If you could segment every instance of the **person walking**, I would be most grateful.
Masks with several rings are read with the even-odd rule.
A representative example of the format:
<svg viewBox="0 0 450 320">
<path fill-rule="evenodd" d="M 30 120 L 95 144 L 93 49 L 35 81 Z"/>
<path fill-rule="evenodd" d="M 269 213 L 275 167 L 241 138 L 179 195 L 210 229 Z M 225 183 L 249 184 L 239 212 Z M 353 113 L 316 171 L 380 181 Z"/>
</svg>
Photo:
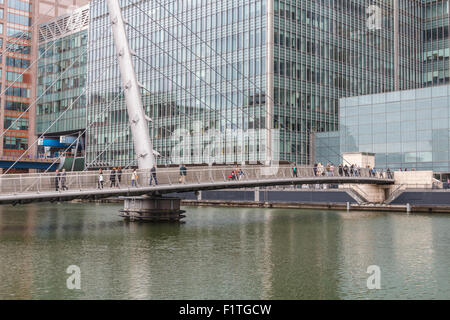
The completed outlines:
<svg viewBox="0 0 450 320">
<path fill-rule="evenodd" d="M 186 183 L 187 169 L 184 165 L 185 164 L 181 164 L 180 169 L 180 178 L 179 182 L 184 184 Z"/>
<path fill-rule="evenodd" d="M 239 167 L 238 175 L 239 173 L 239 180 L 241 180 L 244 176 L 244 172 L 241 167 L 240 169 Z"/>
<path fill-rule="evenodd" d="M 63 191 L 68 190 L 67 186 L 66 185 L 66 171 L 67 170 L 63 169 L 61 175 L 61 188 Z"/>
<path fill-rule="evenodd" d="M 122 175 L 122 168 L 120 167 L 118 167 L 116 174 L 117 178 L 116 176 L 116 183 L 118 188 L 120 188 L 121 179 Z"/>
<path fill-rule="evenodd" d="M 153 179 L 155 182 L 155 186 L 158 185 L 157 177 L 156 172 L 156 167 L 154 164 L 150 171 L 150 179 L 149 183 L 150 187 L 152 184 Z"/>
<path fill-rule="evenodd" d="M 296 165 L 295 163 L 292 169 L 293 175 L 293 177 L 298 177 L 298 170 Z"/>
<path fill-rule="evenodd" d="M 131 176 L 131 181 L 132 187 L 138 187 L 137 184 L 138 180 L 138 176 L 137 171 L 138 170 L 134 169 Z"/>
<path fill-rule="evenodd" d="M 115 186 L 116 176 L 116 169 L 115 167 L 111 170 L 110 175 L 110 188 L 114 187 Z"/>
<path fill-rule="evenodd" d="M 392 179 L 392 174 L 390 170 L 390 168 L 387 168 L 386 174 L 387 172 L 387 177 L 388 179 Z"/>
<path fill-rule="evenodd" d="M 56 191 L 59 191 L 60 185 L 61 174 L 60 173 L 58 169 L 57 169 L 55 173 L 56 173 L 54 183 L 55 183 L 55 187 Z"/>
<path fill-rule="evenodd" d="M 103 172 L 101 168 L 99 169 L 98 178 L 98 189 L 103 189 L 104 185 L 104 181 Z"/>
</svg>

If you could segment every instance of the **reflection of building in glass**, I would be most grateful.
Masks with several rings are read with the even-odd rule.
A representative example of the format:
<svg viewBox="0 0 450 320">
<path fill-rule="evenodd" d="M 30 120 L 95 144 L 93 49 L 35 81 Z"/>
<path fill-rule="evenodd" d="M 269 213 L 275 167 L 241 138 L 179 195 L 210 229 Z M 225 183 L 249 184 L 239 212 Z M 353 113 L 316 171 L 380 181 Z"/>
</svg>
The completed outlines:
<svg viewBox="0 0 450 320">
<path fill-rule="evenodd" d="M 70 14 L 62 16 L 40 25 L 39 32 L 39 56 L 37 78 L 37 95 L 38 99 L 36 110 L 36 134 L 40 135 L 45 132 L 44 139 L 39 142 L 38 153 L 53 156 L 67 148 L 67 141 L 72 144 L 72 139 L 66 137 L 71 136 L 76 138 L 84 129 L 86 125 L 86 100 L 85 96 L 87 69 L 87 37 L 89 18 L 89 7 L 82 7 Z M 52 123 L 59 118 L 53 126 Z"/>
<path fill-rule="evenodd" d="M 0 49 L 2 56 L 0 60 L 0 84 L 2 93 L 0 103 L 0 132 L 5 133 L 0 140 L 0 156 L 16 158 L 20 156 L 31 146 L 26 156 L 35 156 L 36 148 L 32 147 L 36 139 L 35 120 L 35 109 L 37 69 L 37 64 L 32 62 L 38 57 L 38 33 L 39 25 L 66 12 L 71 12 L 76 7 L 82 4 L 86 4 L 89 0 L 66 0 L 62 1 L 46 0 L 35 1 L 27 0 L 0 0 Z M 9 173 L 29 171 L 27 169 L 11 169 Z M 25 112 L 21 120 L 16 120 Z M 1 168 L 7 168 L 4 164 L 0 164 Z M 12 125 L 9 131 L 4 131 Z"/>
<path fill-rule="evenodd" d="M 449 59 L 450 55 L 449 36 L 449 5 L 448 0 L 440 0 L 436 1 L 428 0 L 424 0 L 423 11 L 423 60 L 424 66 L 423 81 L 425 86 L 444 84 L 450 82 L 450 63 Z"/>
<path fill-rule="evenodd" d="M 2 58 L 0 60 L 1 97 L 0 128 L 1 132 L 13 125 L 3 136 L 0 140 L 0 155 L 17 157 L 24 153 L 32 141 L 34 136 L 30 129 L 33 124 L 33 112 L 26 112 L 23 116 L 21 120 L 16 121 L 20 115 L 27 109 L 32 101 L 33 95 L 34 78 L 30 69 L 26 70 L 31 64 L 34 54 L 33 50 L 34 46 L 32 34 L 33 12 L 33 5 L 27 1 L 13 0 L 0 1 L 0 46 Z"/>
<path fill-rule="evenodd" d="M 445 173 L 450 172 L 449 152 L 450 148 L 450 85 L 445 85 L 428 88 L 346 98 L 340 100 L 340 123 L 339 152 L 369 152 L 377 154 L 375 159 L 376 167 L 396 169 L 403 168 L 422 170 L 431 170 Z M 321 133 L 316 135 L 316 146 L 330 142 L 329 133 Z M 317 151 L 317 160 L 325 162 L 336 154 L 328 154 L 322 149 L 321 152 Z"/>
<path fill-rule="evenodd" d="M 237 0 L 233 1 L 183 2 L 171 0 L 139 1 L 131 0 L 123 3 L 123 16 L 130 24 L 127 29 L 131 47 L 138 54 L 134 61 L 139 81 L 144 85 L 143 96 L 147 114 L 153 119 L 151 132 L 156 150 L 161 154 L 160 163 L 183 162 L 189 163 L 263 161 L 270 158 L 308 163 L 311 158 L 311 133 L 337 130 L 338 99 L 342 97 L 418 87 L 421 83 L 420 50 L 420 1 L 379 1 L 376 8 L 368 12 L 371 1 L 346 1 L 329 3 L 321 1 L 251 1 Z M 95 121 L 96 125 L 87 132 L 87 163 L 94 162 L 99 166 L 128 165 L 134 158 L 128 127 L 128 119 L 123 101 L 118 99 L 100 121 L 95 119 L 100 112 L 105 109 L 120 91 L 120 79 L 110 29 L 103 29 L 110 23 L 105 0 L 91 1 L 90 37 L 93 42 L 89 55 L 89 83 L 92 87 L 89 98 L 88 123 Z M 109 69 L 99 82 L 94 79 L 105 68 Z M 213 140 L 215 145 L 212 155 L 208 148 Z M 368 24 L 372 19 L 376 28 L 369 28 Z M 240 134 L 247 131 L 252 134 Z"/>
</svg>

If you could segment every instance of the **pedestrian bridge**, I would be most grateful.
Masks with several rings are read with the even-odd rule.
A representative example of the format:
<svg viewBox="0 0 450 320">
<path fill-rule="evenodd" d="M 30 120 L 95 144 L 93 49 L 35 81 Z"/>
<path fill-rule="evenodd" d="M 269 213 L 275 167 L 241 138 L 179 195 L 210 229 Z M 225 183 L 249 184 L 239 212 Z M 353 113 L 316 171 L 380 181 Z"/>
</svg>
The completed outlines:
<svg viewBox="0 0 450 320">
<path fill-rule="evenodd" d="M 99 175 L 98 171 L 68 172 L 64 180 L 56 178 L 56 173 L 34 174 L 18 174 L 4 175 L 0 177 L 0 204 L 21 204 L 33 202 L 43 202 L 68 201 L 78 199 L 92 200 L 112 197 L 149 195 L 158 196 L 170 193 L 177 193 L 207 190 L 262 187 L 272 186 L 313 184 L 357 184 L 388 185 L 393 184 L 394 180 L 387 177 L 385 173 L 379 172 L 372 176 L 368 169 L 361 169 L 357 172 L 341 176 L 336 168 L 334 172 L 326 172 L 319 174 L 313 167 L 298 167 L 296 177 L 291 167 L 284 166 L 276 167 L 249 166 L 241 168 L 243 172 L 234 178 L 231 174 L 235 167 L 206 167 L 188 168 L 184 183 L 180 183 L 180 172 L 178 168 L 158 168 L 157 173 L 158 185 L 149 186 L 150 176 L 150 170 L 137 170 L 138 180 L 137 186 L 131 186 L 132 170 L 124 170 L 121 175 L 111 175 L 111 171 L 103 171 L 104 186 L 99 185 Z M 58 192 L 56 187 L 58 181 Z"/>
</svg>

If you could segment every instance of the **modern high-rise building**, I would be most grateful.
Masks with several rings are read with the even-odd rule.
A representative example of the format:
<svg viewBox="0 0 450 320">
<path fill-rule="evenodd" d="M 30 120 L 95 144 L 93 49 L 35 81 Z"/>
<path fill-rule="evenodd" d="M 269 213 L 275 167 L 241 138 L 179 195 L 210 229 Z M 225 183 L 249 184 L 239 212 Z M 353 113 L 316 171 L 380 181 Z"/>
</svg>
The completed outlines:
<svg viewBox="0 0 450 320">
<path fill-rule="evenodd" d="M 0 0 L 0 84 L 1 88 L 0 107 L 0 132 L 4 133 L 0 141 L 0 156 L 9 159 L 19 158 L 28 148 L 27 157 L 36 157 L 35 111 L 37 67 L 35 62 L 38 57 L 37 49 L 39 24 L 65 12 L 69 12 L 81 4 L 86 4 L 89 0 L 67 0 L 63 1 L 45 0 L 36 1 L 28 0 Z M 1 163 L 0 168 L 5 168 Z"/>
<path fill-rule="evenodd" d="M 22 154 L 28 147 L 34 135 L 29 129 L 33 126 L 34 120 L 32 111 L 26 113 L 21 119 L 16 122 L 15 121 L 19 115 L 27 109 L 31 102 L 35 80 L 34 79 L 32 70 L 25 71 L 31 64 L 35 55 L 33 51 L 32 23 L 34 6 L 31 2 L 18 0 L 0 0 L 0 33 L 1 61 L 0 68 L 1 79 L 0 124 L 1 132 L 15 122 L 13 126 L 9 131 L 5 132 L 0 142 L 0 152 L 2 156 L 9 156 L 16 157 Z"/>
<path fill-rule="evenodd" d="M 422 16 L 423 18 L 423 78 L 424 86 L 440 85 L 450 83 L 450 47 L 449 28 L 450 24 L 449 5 L 449 0 L 423 0 Z"/>
<path fill-rule="evenodd" d="M 398 91 L 382 94 L 363 95 L 355 97 L 344 98 L 340 100 L 339 120 L 339 131 L 315 134 L 315 158 L 317 162 L 329 162 L 338 163 L 342 162 L 341 154 L 348 152 L 367 152 L 375 154 L 376 166 L 385 168 L 400 169 L 432 170 L 437 173 L 441 173 L 443 177 L 447 177 L 450 170 L 449 142 L 450 104 L 448 88 L 450 64 L 449 56 L 450 48 L 450 40 L 448 32 L 450 23 L 449 6 L 448 0 L 428 1 L 424 0 L 421 7 L 422 27 L 422 33 L 420 46 L 422 50 L 422 86 L 430 88 Z"/>
<path fill-rule="evenodd" d="M 313 132 L 338 130 L 339 98 L 358 95 L 422 87 L 422 3 L 418 0 L 355 1 L 307 0 L 303 1 L 249 0 L 188 1 L 168 0 L 143 1 L 127 0 L 121 2 L 123 14 L 128 23 L 127 29 L 131 49 L 136 52 L 135 67 L 139 80 L 144 87 L 142 91 L 146 112 L 154 120 L 150 124 L 155 150 L 160 154 L 159 163 L 212 163 L 278 160 L 306 164 L 312 161 L 311 136 Z M 129 165 L 134 157 L 126 110 L 121 94 L 121 82 L 111 33 L 107 6 L 104 0 L 91 1 L 90 40 L 88 71 L 88 123 L 96 122 L 87 135 L 87 162 L 98 166 Z M 111 109 L 101 114 L 107 107 Z"/>
<path fill-rule="evenodd" d="M 86 88 L 88 37 L 89 7 L 85 6 L 77 9 L 68 14 L 58 17 L 40 25 L 39 30 L 39 53 L 37 79 L 36 135 L 44 137 L 39 141 L 38 154 L 47 157 L 54 157 L 67 150 L 68 155 L 79 154 L 73 149 L 83 150 L 84 144 L 84 130 L 86 126 Z M 78 141 L 74 142 L 79 137 Z"/>
</svg>

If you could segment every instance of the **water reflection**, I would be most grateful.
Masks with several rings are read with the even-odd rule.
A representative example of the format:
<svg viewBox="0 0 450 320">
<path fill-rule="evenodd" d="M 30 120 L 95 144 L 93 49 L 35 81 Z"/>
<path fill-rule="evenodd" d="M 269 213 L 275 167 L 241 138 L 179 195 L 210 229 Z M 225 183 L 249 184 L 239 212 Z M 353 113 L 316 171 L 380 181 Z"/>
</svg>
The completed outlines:
<svg viewBox="0 0 450 320">
<path fill-rule="evenodd" d="M 117 216 L 121 205 L 101 204 L 71 204 L 0 206 L 0 298 L 64 299 L 69 298 L 98 299 L 271 299 L 414 298 L 450 297 L 448 274 L 450 264 L 449 235 L 450 217 L 443 215 L 430 216 L 360 212 L 219 208 L 187 208 L 186 224 L 145 224 L 124 222 Z M 82 288 L 79 292 L 66 289 L 66 270 L 69 265 L 79 265 L 82 273 Z M 382 290 L 370 291 L 366 288 L 367 268 L 371 264 L 380 265 L 382 272 Z"/>
</svg>

